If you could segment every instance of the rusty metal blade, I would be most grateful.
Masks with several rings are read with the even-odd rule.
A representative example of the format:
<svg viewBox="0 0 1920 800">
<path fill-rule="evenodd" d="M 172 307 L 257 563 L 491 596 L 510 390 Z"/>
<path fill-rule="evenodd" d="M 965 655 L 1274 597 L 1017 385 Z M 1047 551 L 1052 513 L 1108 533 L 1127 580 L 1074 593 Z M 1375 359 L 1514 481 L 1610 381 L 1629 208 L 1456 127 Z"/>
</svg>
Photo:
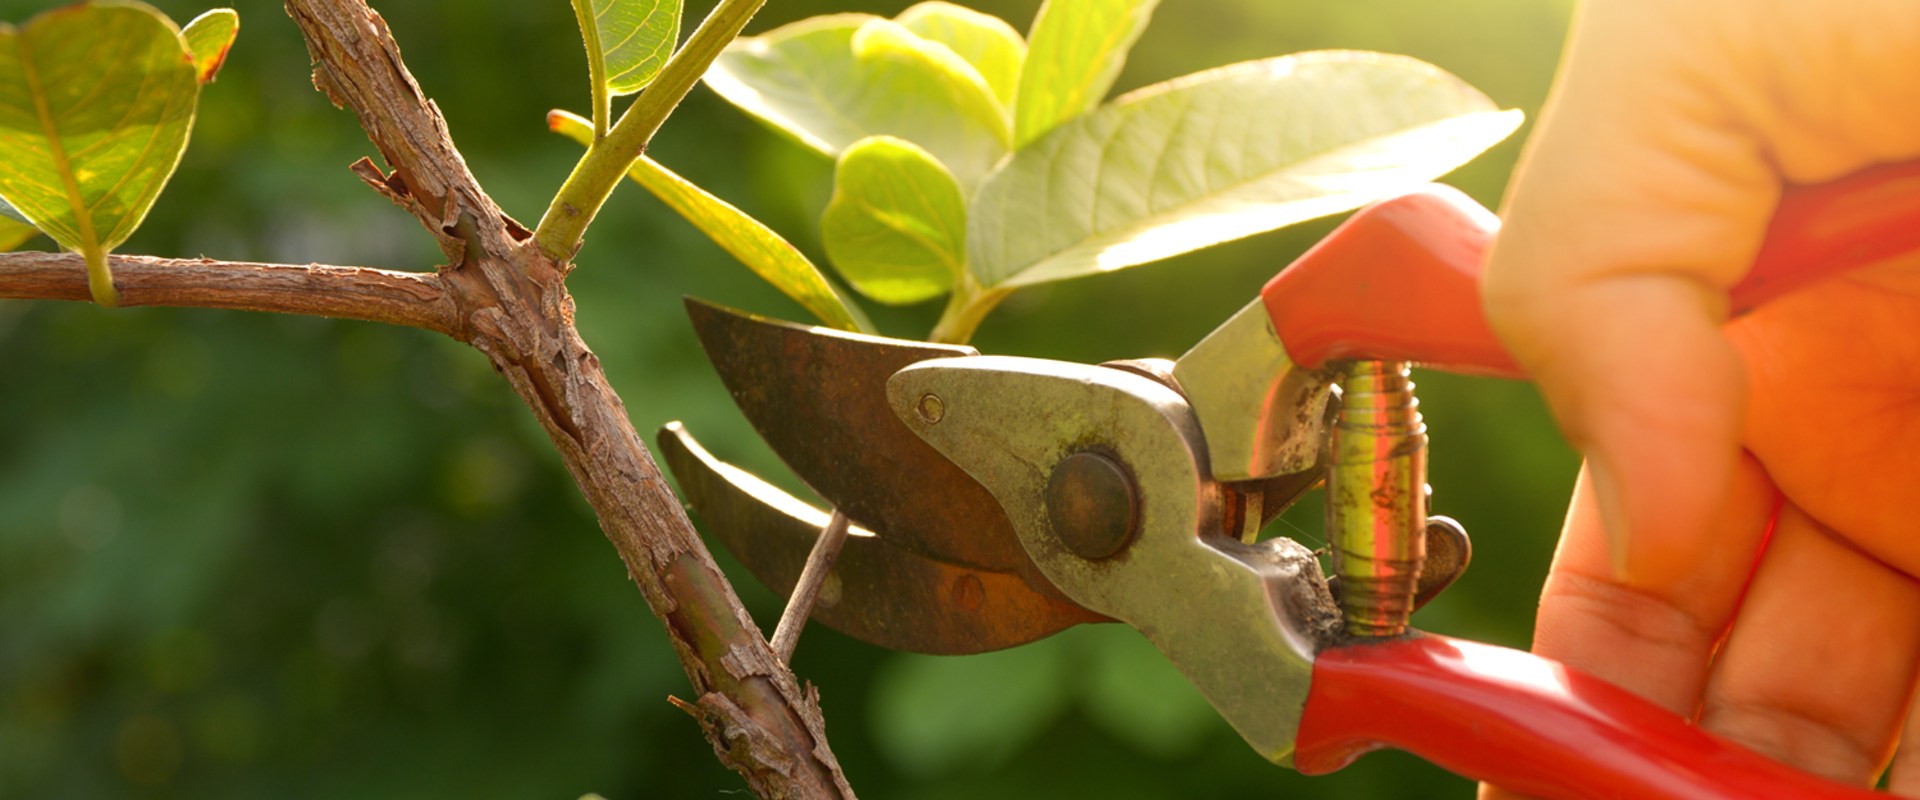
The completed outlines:
<svg viewBox="0 0 1920 800">
<path fill-rule="evenodd" d="M 899 547 L 946 561 L 1002 572 L 1019 572 L 1044 583 L 1020 546 L 998 502 L 984 487 L 909 430 L 887 403 L 885 388 L 889 376 L 907 365 L 930 359 L 979 355 L 973 348 L 890 339 L 771 320 L 689 298 L 686 304 L 694 328 L 718 374 L 751 425 L 780 458 L 818 495 L 857 523 Z"/>
<path fill-rule="evenodd" d="M 812 619 L 861 640 L 892 649 L 938 654 L 965 654 L 1006 648 L 1036 640 L 1075 624 L 1108 620 L 1072 603 L 1034 590 L 1020 575 L 944 561 L 902 548 L 859 527 L 853 527 L 813 610 Z M 790 593 L 828 514 L 707 453 L 677 422 L 661 429 L 658 439 L 661 452 L 704 530 L 727 547 L 762 583 L 783 596 Z"/>
</svg>

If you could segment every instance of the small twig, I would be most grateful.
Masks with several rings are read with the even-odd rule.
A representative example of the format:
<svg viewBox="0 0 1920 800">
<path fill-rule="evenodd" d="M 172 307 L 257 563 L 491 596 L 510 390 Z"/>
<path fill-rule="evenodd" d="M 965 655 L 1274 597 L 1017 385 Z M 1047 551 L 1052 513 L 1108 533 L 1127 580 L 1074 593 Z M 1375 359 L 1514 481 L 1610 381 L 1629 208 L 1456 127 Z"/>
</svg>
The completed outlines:
<svg viewBox="0 0 1920 800">
<path fill-rule="evenodd" d="M 836 509 L 818 537 L 773 634 L 770 645 L 781 663 L 789 663 L 801 632 L 817 599 L 818 594 L 834 563 L 847 535 L 849 520 L 843 511 Z"/>
</svg>

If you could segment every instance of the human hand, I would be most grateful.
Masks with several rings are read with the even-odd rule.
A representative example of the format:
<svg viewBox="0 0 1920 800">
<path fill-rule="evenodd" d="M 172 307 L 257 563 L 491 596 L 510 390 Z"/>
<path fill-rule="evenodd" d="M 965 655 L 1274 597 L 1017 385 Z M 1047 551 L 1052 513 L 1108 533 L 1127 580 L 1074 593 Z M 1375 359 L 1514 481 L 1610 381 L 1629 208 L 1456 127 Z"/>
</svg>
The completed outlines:
<svg viewBox="0 0 1920 800">
<path fill-rule="evenodd" d="M 1920 537 L 1903 508 L 1920 475 L 1920 259 L 1877 265 L 1813 285 L 1728 324 L 1725 294 L 1750 265 L 1783 184 L 1824 182 L 1872 164 L 1920 157 L 1920 5 L 1907 1 L 1590 0 L 1582 9 L 1556 92 L 1516 181 L 1486 276 L 1487 309 L 1496 331 L 1542 389 L 1566 434 L 1588 457 L 1541 602 L 1534 650 L 1617 683 L 1761 753 L 1844 782 L 1869 784 L 1892 758 L 1894 792 L 1920 797 L 1920 716 L 1908 710 L 1920 665 Z M 1903 724 L 1910 729 L 1904 751 L 1893 755 Z"/>
</svg>

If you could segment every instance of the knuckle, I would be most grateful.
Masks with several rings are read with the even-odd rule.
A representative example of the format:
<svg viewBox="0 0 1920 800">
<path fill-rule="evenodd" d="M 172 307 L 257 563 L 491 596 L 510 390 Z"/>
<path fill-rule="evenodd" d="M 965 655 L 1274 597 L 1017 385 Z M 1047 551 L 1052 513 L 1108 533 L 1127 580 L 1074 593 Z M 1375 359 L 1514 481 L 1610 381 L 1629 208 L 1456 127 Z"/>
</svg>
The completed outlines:
<svg viewBox="0 0 1920 800">
<path fill-rule="evenodd" d="M 1722 626 L 1702 619 L 1693 612 L 1660 597 L 1617 583 L 1575 573 L 1558 573 L 1550 578 L 1543 592 L 1543 607 L 1554 606 L 1558 613 L 1575 615 L 1605 625 L 1623 641 L 1638 648 L 1695 654 L 1710 653 L 1720 638 Z"/>
<path fill-rule="evenodd" d="M 1890 754 L 1888 746 L 1866 741 L 1865 737 L 1811 711 L 1801 710 L 1769 698 L 1742 699 L 1719 696 L 1710 691 L 1702 709 L 1701 726 L 1729 738 L 1764 755 L 1837 781 L 1859 785 L 1871 783 Z"/>
</svg>

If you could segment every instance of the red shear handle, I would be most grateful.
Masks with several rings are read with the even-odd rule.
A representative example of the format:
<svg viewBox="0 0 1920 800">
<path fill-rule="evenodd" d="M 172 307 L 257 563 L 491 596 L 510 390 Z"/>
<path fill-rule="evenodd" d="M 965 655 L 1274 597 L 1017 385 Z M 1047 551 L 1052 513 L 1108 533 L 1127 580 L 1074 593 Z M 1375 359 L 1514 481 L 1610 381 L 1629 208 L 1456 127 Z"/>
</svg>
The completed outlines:
<svg viewBox="0 0 1920 800">
<path fill-rule="evenodd" d="M 1425 634 L 1420 637 L 1338 647 L 1319 653 L 1296 744 L 1295 767 L 1304 774 L 1322 774 L 1342 768 L 1366 752 L 1388 746 L 1414 753 L 1450 771 L 1528 795 L 1556 799 L 1640 798 L 1646 800 L 1768 800 L 1884 797 L 1869 791 L 1826 781 L 1713 737 L 1678 717 L 1604 681 L 1525 652 Z"/>
<path fill-rule="evenodd" d="M 1368 358 L 1416 362 L 1452 371 L 1517 378 L 1522 373 L 1486 324 L 1477 284 L 1498 219 L 1456 189 L 1437 185 L 1363 209 L 1273 279 L 1261 291 L 1277 333 L 1296 363 L 1315 368 L 1332 359 Z M 1827 184 L 1789 189 L 1778 206 L 1752 270 L 1729 294 L 1736 315 L 1815 280 L 1920 248 L 1920 161 L 1871 168 Z"/>
</svg>

